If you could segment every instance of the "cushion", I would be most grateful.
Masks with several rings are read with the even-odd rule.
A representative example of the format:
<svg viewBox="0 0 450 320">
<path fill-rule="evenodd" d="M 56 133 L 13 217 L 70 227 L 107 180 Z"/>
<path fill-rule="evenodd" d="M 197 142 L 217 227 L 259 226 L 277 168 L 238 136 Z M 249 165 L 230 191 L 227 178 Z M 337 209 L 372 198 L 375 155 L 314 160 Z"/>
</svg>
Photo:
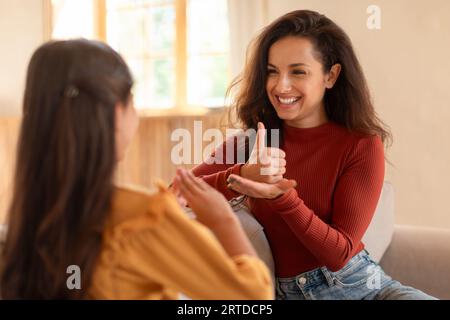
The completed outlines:
<svg viewBox="0 0 450 320">
<path fill-rule="evenodd" d="M 274 281 L 275 273 L 275 269 L 274 262 L 270 246 L 267 239 L 262 226 L 254 217 L 249 211 L 245 203 L 246 197 L 242 196 L 237 198 L 230 201 L 230 204 L 238 218 L 246 234 L 253 246 L 260 259 L 266 264 L 270 272 Z"/>
<path fill-rule="evenodd" d="M 448 275 L 450 268 L 450 229 L 443 229 L 427 227 L 400 225 L 396 225 L 394 235 L 391 244 L 381 260 L 380 264 L 386 273 L 393 278 L 405 285 L 414 287 L 420 289 L 426 293 L 441 299 L 450 299 L 450 278 Z"/>
<path fill-rule="evenodd" d="M 377 262 L 379 262 L 390 244 L 394 230 L 394 190 L 392 184 L 385 180 L 382 190 L 373 218 L 362 240 L 371 257 Z"/>
</svg>

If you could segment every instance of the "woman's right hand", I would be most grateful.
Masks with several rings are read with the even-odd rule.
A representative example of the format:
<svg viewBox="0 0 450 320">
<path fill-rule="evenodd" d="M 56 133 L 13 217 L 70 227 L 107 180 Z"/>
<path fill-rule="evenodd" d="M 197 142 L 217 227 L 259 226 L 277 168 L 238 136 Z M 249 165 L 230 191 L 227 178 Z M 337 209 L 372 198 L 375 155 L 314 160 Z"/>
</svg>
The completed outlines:
<svg viewBox="0 0 450 320">
<path fill-rule="evenodd" d="M 230 257 L 241 255 L 247 255 L 257 257 L 256 253 L 245 233 L 239 221 L 224 196 L 206 183 L 203 179 L 195 177 L 191 172 L 183 169 L 178 169 L 176 179 L 179 184 L 181 194 L 187 201 L 189 205 L 196 215 L 198 220 L 212 231 Z"/>
<path fill-rule="evenodd" d="M 283 174 L 286 172 L 285 165 L 286 167 L 285 152 L 278 148 L 265 147 L 265 138 L 266 130 L 263 123 L 259 122 L 256 140 L 249 158 L 246 164 L 241 167 L 240 176 L 246 179 L 258 182 L 273 184 L 279 182 L 283 179 Z"/>
<path fill-rule="evenodd" d="M 177 173 L 175 180 L 181 194 L 187 202 L 190 208 L 195 212 L 198 221 L 202 223 L 211 229 L 216 229 L 228 223 L 236 218 L 228 202 L 223 195 L 200 178 L 195 177 L 190 171 L 183 169 L 177 169 Z"/>
</svg>

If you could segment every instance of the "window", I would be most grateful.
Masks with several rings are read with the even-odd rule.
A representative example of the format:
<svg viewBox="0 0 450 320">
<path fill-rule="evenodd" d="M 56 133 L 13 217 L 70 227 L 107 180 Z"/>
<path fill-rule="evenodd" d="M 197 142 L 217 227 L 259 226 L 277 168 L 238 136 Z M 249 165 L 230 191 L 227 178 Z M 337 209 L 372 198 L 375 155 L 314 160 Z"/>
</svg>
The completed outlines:
<svg viewBox="0 0 450 320">
<path fill-rule="evenodd" d="M 196 107 L 220 107 L 224 105 L 224 97 L 230 76 L 229 59 L 229 34 L 227 10 L 227 0 L 48 0 L 51 13 L 50 32 L 49 38 L 64 39 L 81 37 L 106 41 L 123 56 L 132 70 L 135 81 L 134 95 L 137 108 L 144 109 L 184 109 Z"/>
</svg>

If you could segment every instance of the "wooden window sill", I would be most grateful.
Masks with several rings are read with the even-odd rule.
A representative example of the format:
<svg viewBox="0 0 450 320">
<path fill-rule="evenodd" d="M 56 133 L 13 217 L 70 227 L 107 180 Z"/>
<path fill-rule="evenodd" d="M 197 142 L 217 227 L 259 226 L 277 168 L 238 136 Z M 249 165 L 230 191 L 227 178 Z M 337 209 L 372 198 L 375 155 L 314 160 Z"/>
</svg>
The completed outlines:
<svg viewBox="0 0 450 320">
<path fill-rule="evenodd" d="M 197 108 L 176 109 L 178 108 L 164 109 L 138 109 L 138 114 L 140 118 L 154 118 L 163 117 L 167 118 L 178 117 L 199 117 L 209 115 L 215 115 L 220 113 L 224 113 L 226 111 L 226 107 L 214 108 L 209 108 L 195 107 Z"/>
</svg>

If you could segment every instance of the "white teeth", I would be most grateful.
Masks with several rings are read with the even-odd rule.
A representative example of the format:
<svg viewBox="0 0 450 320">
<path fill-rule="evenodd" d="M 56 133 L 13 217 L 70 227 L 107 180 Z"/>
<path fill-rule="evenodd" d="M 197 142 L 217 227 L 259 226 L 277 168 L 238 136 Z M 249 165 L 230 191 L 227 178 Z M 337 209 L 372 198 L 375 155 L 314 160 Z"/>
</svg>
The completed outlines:
<svg viewBox="0 0 450 320">
<path fill-rule="evenodd" d="M 299 97 L 285 98 L 277 97 L 279 101 L 283 104 L 292 104 L 296 102 L 301 98 Z"/>
</svg>

